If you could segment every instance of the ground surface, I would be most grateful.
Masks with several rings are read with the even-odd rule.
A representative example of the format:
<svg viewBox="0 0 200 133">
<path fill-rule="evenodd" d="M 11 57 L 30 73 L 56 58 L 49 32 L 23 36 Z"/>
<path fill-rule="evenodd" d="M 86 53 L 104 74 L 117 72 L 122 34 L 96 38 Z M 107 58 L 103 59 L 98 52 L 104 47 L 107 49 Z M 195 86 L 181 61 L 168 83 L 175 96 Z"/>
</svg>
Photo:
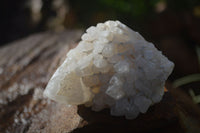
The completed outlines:
<svg viewBox="0 0 200 133">
<path fill-rule="evenodd" d="M 97 113 L 90 110 L 90 108 L 86 108 L 82 106 L 73 106 L 69 107 L 65 105 L 61 105 L 43 97 L 42 93 L 50 77 L 58 66 L 63 60 L 66 54 L 69 49 L 75 47 L 80 38 L 82 31 L 66 31 L 58 33 L 48 32 L 33 35 L 0 48 L 0 132 L 25 133 L 29 133 L 42 132 L 46 133 L 63 132 L 88 132 L 156 132 L 160 132 L 164 133 L 173 132 L 181 133 L 186 132 L 200 132 L 200 109 L 195 105 L 192 102 L 189 98 L 180 91 L 176 89 L 171 89 L 170 84 L 167 84 L 168 92 L 166 92 L 162 101 L 150 108 L 146 114 L 142 114 L 136 120 L 126 120 L 122 117 L 111 117 L 109 114 L 109 110 L 105 110 Z"/>
</svg>

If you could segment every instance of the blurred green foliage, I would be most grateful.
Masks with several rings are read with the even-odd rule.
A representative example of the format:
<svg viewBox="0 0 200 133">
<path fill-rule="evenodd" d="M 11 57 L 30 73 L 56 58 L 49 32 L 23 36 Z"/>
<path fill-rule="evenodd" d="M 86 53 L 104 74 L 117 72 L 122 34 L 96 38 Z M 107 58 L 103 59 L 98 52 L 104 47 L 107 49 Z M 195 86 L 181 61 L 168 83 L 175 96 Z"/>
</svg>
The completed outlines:
<svg viewBox="0 0 200 133">
<path fill-rule="evenodd" d="M 140 15 L 141 15 L 148 12 L 152 10 L 158 2 L 165 2 L 171 9 L 176 10 L 188 10 L 193 9 L 193 7 L 198 5 L 199 3 L 200 5 L 200 0 L 97 0 L 103 4 L 120 11 L 121 12 L 131 13 L 131 14 L 135 16 Z"/>
<path fill-rule="evenodd" d="M 156 4 L 160 1 L 162 0 L 148 0 L 150 1 L 144 0 L 125 0 L 127 1 L 123 0 L 102 0 L 102 1 L 100 0 L 101 3 L 108 7 L 116 10 L 122 13 L 128 13 L 132 15 L 133 16 L 139 16 L 146 13 L 153 8 L 155 4 Z"/>
<path fill-rule="evenodd" d="M 98 22 L 102 22 L 109 19 L 117 19 L 123 22 L 128 25 L 136 25 L 137 27 L 141 27 L 137 25 L 142 22 L 157 15 L 160 12 L 156 12 L 156 8 L 159 8 L 158 6 L 165 6 L 160 8 L 162 8 L 170 9 L 171 10 L 184 12 L 185 11 L 193 11 L 194 7 L 200 5 L 200 0 L 82 0 L 84 1 L 76 0 L 69 0 L 69 5 L 70 4 L 71 8 L 76 10 L 76 14 L 78 14 L 77 18 L 80 25 L 80 27 L 88 27 L 88 26 L 96 24 Z"/>
<path fill-rule="evenodd" d="M 76 9 L 76 11 L 79 16 L 78 16 L 84 24 L 88 24 L 86 22 L 92 18 L 93 20 L 96 17 L 97 20 L 102 19 L 102 21 L 107 18 L 112 19 L 122 19 L 126 17 L 126 18 L 130 20 L 136 18 L 138 19 L 143 18 L 154 12 L 154 8 L 157 3 L 164 0 L 86 0 L 82 1 L 76 0 L 70 0 L 69 2 L 72 7 L 72 8 Z"/>
</svg>

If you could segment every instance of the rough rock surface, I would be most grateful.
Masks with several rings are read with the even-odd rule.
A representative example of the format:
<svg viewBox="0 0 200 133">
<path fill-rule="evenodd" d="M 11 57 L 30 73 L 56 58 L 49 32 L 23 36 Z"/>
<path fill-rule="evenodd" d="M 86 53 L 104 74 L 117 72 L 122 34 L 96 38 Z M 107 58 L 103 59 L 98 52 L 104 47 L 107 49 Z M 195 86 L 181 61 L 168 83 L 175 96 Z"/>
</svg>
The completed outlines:
<svg viewBox="0 0 200 133">
<path fill-rule="evenodd" d="M 0 132 L 14 132 L 18 133 L 27 132 L 68 132 L 72 130 L 78 126 L 80 120 L 80 116 L 76 114 L 77 107 L 73 106 L 69 107 L 57 104 L 43 97 L 43 91 L 52 73 L 59 64 L 62 59 L 60 57 L 64 56 L 69 49 L 74 46 L 75 42 L 80 38 L 81 31 L 66 31 L 68 32 L 57 33 L 53 33 L 49 32 L 33 35 L 24 39 L 12 43 L 4 47 L 0 48 L 0 113 Z"/>
<path fill-rule="evenodd" d="M 153 106 L 144 114 L 140 115 L 135 120 L 127 120 L 123 117 L 114 117 L 110 116 L 109 111 L 105 110 L 98 112 L 94 112 L 89 108 L 73 106 L 69 107 L 65 105 L 56 103 L 42 97 L 42 93 L 48 81 L 57 67 L 63 62 L 63 58 L 69 49 L 76 46 L 76 42 L 80 39 L 81 33 L 80 31 L 67 31 L 60 33 L 53 33 L 49 32 L 33 35 L 0 48 L 0 133 L 50 133 L 69 132 L 80 133 L 87 132 L 85 133 L 94 132 L 113 132 L 117 133 L 128 132 L 153 132 L 170 133 L 199 132 L 200 118 L 200 109 L 195 105 L 192 102 L 188 97 L 175 89 L 171 90 L 171 86 L 166 86 L 169 90 L 164 96 L 160 103 Z"/>
</svg>

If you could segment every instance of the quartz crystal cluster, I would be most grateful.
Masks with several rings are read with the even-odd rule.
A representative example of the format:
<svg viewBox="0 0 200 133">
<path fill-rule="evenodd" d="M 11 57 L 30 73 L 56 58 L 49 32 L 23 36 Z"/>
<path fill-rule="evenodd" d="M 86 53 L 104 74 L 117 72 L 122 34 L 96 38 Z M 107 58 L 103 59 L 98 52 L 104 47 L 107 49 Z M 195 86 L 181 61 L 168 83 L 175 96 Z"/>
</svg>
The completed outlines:
<svg viewBox="0 0 200 133">
<path fill-rule="evenodd" d="M 158 50 L 155 47 L 152 43 L 148 42 L 138 33 L 132 30 L 120 22 L 118 21 L 108 21 L 104 23 L 99 23 L 96 27 L 92 26 L 86 30 L 86 33 L 82 35 L 81 40 L 76 48 L 69 51 L 65 60 L 61 66 L 56 71 L 50 80 L 44 92 L 45 95 L 54 100 L 65 104 L 74 105 L 84 104 L 92 107 L 92 110 L 99 111 L 105 108 L 110 108 L 111 115 L 118 116 L 124 116 L 128 119 L 132 119 L 138 116 L 139 113 L 145 113 L 150 106 L 160 101 L 164 93 L 164 85 L 166 80 L 173 69 L 174 64 L 170 61 Z"/>
</svg>

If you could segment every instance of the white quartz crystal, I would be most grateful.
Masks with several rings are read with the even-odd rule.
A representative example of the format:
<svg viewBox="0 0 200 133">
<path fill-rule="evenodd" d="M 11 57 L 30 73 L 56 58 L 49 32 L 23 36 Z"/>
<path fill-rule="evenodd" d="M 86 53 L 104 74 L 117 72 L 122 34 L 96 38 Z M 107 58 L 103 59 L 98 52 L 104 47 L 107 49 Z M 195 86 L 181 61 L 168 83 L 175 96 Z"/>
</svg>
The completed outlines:
<svg viewBox="0 0 200 133">
<path fill-rule="evenodd" d="M 100 23 L 95 27 L 93 26 L 87 29 L 85 34 L 82 35 L 82 39 L 76 48 L 69 51 L 65 60 L 61 66 L 56 71 L 50 80 L 43 94 L 56 101 L 71 105 L 76 105 L 85 104 L 92 107 L 92 110 L 99 111 L 105 108 L 110 108 L 111 112 L 111 115 L 118 116 L 124 116 L 128 119 L 136 118 L 140 112 L 145 113 L 150 106 L 160 101 L 164 93 L 164 85 L 169 75 L 173 71 L 174 64 L 170 61 L 158 50 L 155 47 L 152 43 L 146 41 L 139 33 L 132 30 L 120 22 L 118 21 L 108 21 L 104 23 Z"/>
</svg>

